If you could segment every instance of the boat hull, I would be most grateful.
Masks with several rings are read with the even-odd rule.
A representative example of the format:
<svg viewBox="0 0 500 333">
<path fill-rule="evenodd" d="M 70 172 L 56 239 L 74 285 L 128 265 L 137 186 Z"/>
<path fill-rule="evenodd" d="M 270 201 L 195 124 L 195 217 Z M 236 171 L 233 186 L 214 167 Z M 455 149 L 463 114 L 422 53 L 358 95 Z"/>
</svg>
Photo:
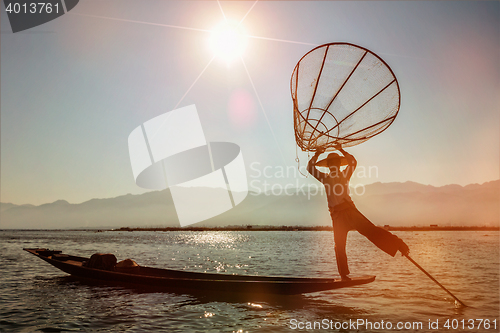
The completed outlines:
<svg viewBox="0 0 500 333">
<path fill-rule="evenodd" d="M 45 249 L 23 249 L 57 268 L 75 277 L 100 281 L 138 286 L 176 292 L 196 292 L 254 294 L 268 294 L 289 295 L 309 293 L 342 288 L 374 282 L 375 276 L 368 276 L 354 277 L 350 280 L 346 281 L 330 278 L 299 278 L 289 277 L 255 276 L 233 275 L 189 272 L 154 268 L 140 266 L 136 272 L 124 272 L 95 269 L 83 266 L 83 262 L 90 260 L 86 258 L 60 254 L 60 251 L 49 251 Z"/>
</svg>

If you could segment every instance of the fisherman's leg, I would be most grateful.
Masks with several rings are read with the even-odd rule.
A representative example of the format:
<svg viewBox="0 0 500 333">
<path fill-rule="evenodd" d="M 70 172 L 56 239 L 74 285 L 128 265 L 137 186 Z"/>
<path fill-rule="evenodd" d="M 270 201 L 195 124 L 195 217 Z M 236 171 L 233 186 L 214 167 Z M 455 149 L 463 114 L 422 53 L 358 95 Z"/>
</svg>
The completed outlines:
<svg viewBox="0 0 500 333">
<path fill-rule="evenodd" d="M 353 208 L 350 213 L 352 222 L 357 231 L 366 237 L 373 243 L 382 250 L 392 256 L 395 256 L 398 250 L 403 254 L 408 254 L 409 250 L 408 246 L 399 238 L 395 235 L 384 229 L 376 226 L 367 219 L 364 215 L 360 213 L 357 209 Z"/>
<path fill-rule="evenodd" d="M 347 235 L 349 230 L 339 220 L 339 223 L 334 223 L 333 230 L 334 228 L 334 246 L 337 265 L 340 276 L 345 280 L 350 273 L 348 266 L 346 251 L 346 245 Z"/>
</svg>

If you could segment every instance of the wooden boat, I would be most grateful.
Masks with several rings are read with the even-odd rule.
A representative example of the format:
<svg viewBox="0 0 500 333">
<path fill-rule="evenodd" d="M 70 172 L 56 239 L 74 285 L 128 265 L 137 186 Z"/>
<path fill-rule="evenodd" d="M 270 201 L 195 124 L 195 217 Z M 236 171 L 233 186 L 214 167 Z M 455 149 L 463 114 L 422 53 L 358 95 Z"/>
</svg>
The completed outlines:
<svg viewBox="0 0 500 333">
<path fill-rule="evenodd" d="M 309 293 L 367 284 L 375 280 L 375 276 L 368 276 L 352 277 L 351 280 L 343 281 L 339 278 L 309 278 L 266 276 L 233 275 L 212 273 L 202 273 L 155 268 L 139 266 L 132 270 L 126 272 L 114 270 L 106 270 L 86 267 L 84 263 L 89 261 L 89 258 L 63 254 L 59 251 L 44 249 L 25 249 L 24 250 L 36 256 L 59 269 L 77 278 L 88 279 L 126 285 L 141 286 L 175 292 L 228 293 L 251 294 L 272 294 L 289 295 Z"/>
</svg>

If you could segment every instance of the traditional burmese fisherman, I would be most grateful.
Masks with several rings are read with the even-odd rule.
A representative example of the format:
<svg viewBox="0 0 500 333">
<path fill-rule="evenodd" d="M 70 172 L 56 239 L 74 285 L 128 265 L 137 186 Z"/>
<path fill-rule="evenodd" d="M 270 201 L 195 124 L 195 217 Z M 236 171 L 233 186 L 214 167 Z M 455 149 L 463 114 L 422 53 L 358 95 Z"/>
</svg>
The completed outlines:
<svg viewBox="0 0 500 333">
<path fill-rule="evenodd" d="M 350 273 L 346 253 L 346 243 L 348 231 L 356 230 L 367 238 L 379 248 L 390 255 L 394 257 L 398 250 L 404 255 L 409 254 L 409 248 L 401 239 L 384 229 L 376 226 L 372 223 L 363 215 L 358 210 L 355 206 L 349 194 L 349 181 L 356 167 L 357 163 L 356 159 L 344 150 L 338 145 L 334 147 L 345 156 L 341 156 L 335 153 L 330 153 L 327 158 L 319 162 L 316 161 L 323 151 L 318 150 L 308 163 L 307 170 L 312 175 L 324 185 L 327 194 L 328 206 L 332 220 L 334 232 L 335 252 L 338 270 L 343 280 L 349 280 L 348 276 Z M 323 173 L 316 169 L 316 166 L 320 166 L 329 167 L 330 173 Z M 347 166 L 345 170 L 339 170 L 343 166 Z"/>
</svg>

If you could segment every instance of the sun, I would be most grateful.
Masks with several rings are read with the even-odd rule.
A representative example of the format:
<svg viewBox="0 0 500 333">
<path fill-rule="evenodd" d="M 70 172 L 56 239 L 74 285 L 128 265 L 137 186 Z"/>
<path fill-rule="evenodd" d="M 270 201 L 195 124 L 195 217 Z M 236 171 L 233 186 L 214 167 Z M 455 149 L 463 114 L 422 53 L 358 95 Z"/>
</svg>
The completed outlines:
<svg viewBox="0 0 500 333">
<path fill-rule="evenodd" d="M 238 23 L 230 22 L 223 22 L 212 31 L 209 42 L 210 43 L 210 47 L 215 56 L 223 60 L 228 64 L 243 55 L 247 45 L 247 37 L 242 28 Z"/>
</svg>

